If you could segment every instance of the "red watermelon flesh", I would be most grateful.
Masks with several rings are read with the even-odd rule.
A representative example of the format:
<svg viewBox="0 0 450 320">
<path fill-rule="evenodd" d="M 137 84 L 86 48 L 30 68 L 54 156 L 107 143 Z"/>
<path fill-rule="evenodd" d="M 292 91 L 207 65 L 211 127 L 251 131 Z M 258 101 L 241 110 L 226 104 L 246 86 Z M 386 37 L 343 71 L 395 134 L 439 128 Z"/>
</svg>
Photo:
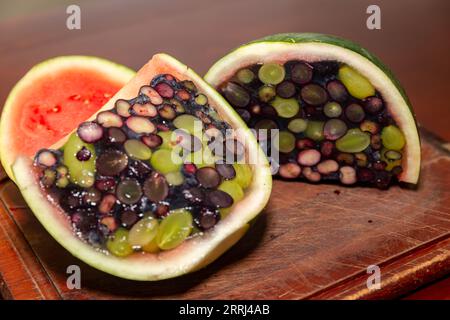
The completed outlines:
<svg viewBox="0 0 450 320">
<path fill-rule="evenodd" d="M 79 123 L 88 118 L 97 111 L 134 76 L 135 72 L 125 67 L 97 57 L 77 56 L 62 56 L 45 61 L 32 68 L 15 86 L 10 93 L 3 108 L 0 125 L 0 154 L 3 167 L 10 177 L 14 178 L 10 169 L 11 165 L 19 155 L 31 156 L 36 153 L 39 149 L 51 146 L 72 131 Z"/>
<path fill-rule="evenodd" d="M 32 86 L 29 91 L 25 92 L 18 98 L 16 103 L 22 106 L 19 112 L 15 113 L 12 122 L 19 124 L 10 132 L 21 139 L 20 149 L 26 155 L 33 155 L 36 151 L 36 147 L 43 146 L 50 146 L 72 131 L 75 124 L 81 122 L 96 112 L 102 106 L 122 87 L 123 83 L 112 82 L 103 75 L 95 71 L 87 70 L 80 72 L 80 70 L 68 70 L 43 79 Z"/>
</svg>

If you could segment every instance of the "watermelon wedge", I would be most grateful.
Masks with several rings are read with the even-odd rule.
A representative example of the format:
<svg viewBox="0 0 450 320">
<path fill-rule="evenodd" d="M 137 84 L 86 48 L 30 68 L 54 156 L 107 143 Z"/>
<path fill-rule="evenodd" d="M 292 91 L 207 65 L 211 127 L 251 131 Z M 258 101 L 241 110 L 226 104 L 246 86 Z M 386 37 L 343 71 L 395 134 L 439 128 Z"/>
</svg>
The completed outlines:
<svg viewBox="0 0 450 320">
<path fill-rule="evenodd" d="M 12 167 L 16 184 L 33 213 L 53 238 L 72 254 L 95 268 L 122 278 L 145 281 L 172 278 L 200 269 L 216 259 L 244 235 L 250 223 L 261 211 L 268 201 L 271 190 L 271 177 L 269 165 L 251 132 L 225 100 L 219 94 L 191 69 L 167 54 L 157 54 L 99 110 L 51 148 L 39 150 L 35 157 L 18 156 Z M 211 146 L 220 140 L 219 145 L 226 144 L 231 160 L 225 152 Z M 240 145 L 242 149 L 228 148 L 231 141 L 231 146 Z M 237 157 L 244 162 L 237 163 Z"/>
</svg>

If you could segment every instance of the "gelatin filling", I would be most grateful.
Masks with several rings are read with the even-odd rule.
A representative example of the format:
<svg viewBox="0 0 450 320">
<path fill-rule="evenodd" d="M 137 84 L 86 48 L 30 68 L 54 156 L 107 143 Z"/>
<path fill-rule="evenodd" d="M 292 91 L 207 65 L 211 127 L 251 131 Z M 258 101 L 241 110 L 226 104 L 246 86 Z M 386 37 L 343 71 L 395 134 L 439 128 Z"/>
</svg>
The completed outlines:
<svg viewBox="0 0 450 320">
<path fill-rule="evenodd" d="M 271 160 L 277 167 L 277 175 L 286 179 L 302 179 L 312 182 L 333 181 L 347 185 L 362 184 L 384 189 L 397 180 L 402 171 L 402 160 L 405 143 L 405 137 L 390 113 L 382 96 L 366 78 L 348 65 L 335 61 L 322 61 L 311 63 L 303 61 L 289 61 L 283 64 L 274 63 L 256 64 L 240 69 L 229 79 L 219 86 L 219 90 L 226 99 L 236 110 L 249 127 L 256 129 L 257 138 Z M 259 135 L 261 129 L 269 130 L 269 134 Z M 274 162 L 273 154 L 278 158 Z"/>
<path fill-rule="evenodd" d="M 76 234 L 85 241 L 108 254 L 124 257 L 136 252 L 152 253 L 175 248 L 191 237 L 202 236 L 204 232 L 211 229 L 230 212 L 232 206 L 243 198 L 252 178 L 252 167 L 239 159 L 245 157 L 243 148 L 228 148 L 230 140 L 234 146 L 241 145 L 237 139 L 229 136 L 230 127 L 208 103 L 208 97 L 200 92 L 192 81 L 180 81 L 170 74 L 162 74 L 154 77 L 148 85 L 142 86 L 136 97 L 130 100 L 117 100 L 113 109 L 100 112 L 94 121 L 82 122 L 60 150 L 42 149 L 35 155 L 35 166 L 39 173 L 41 186 L 68 216 Z M 218 145 L 225 146 L 227 151 L 218 152 Z"/>
</svg>

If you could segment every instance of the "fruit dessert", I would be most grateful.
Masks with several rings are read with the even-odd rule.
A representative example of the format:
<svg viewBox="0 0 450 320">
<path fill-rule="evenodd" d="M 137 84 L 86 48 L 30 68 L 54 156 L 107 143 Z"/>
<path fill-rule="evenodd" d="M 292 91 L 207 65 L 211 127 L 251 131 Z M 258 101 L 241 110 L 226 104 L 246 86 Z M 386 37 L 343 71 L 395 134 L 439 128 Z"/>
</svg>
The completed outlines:
<svg viewBox="0 0 450 320">
<path fill-rule="evenodd" d="M 156 280 L 178 276 L 205 266 L 236 242 L 246 231 L 249 223 L 267 203 L 271 188 L 271 178 L 269 166 L 253 135 L 226 101 L 191 70 L 168 55 L 160 54 L 154 56 L 96 115 L 78 125 L 77 129 L 53 147 L 39 150 L 33 158 L 20 155 L 13 165 L 13 172 L 18 186 L 33 212 L 51 235 L 73 254 L 96 268 L 124 278 L 140 280 Z M 259 162 L 247 161 L 256 155 Z"/>
<path fill-rule="evenodd" d="M 72 131 L 77 124 L 88 118 L 98 110 L 134 76 L 135 72 L 125 67 L 101 58 L 84 56 L 61 56 L 40 63 L 32 68 L 15 86 L 9 95 L 3 108 L 0 125 L 0 154 L 3 167 L 8 175 L 12 179 L 11 165 L 19 154 L 33 156 L 40 148 L 49 147 Z"/>
<path fill-rule="evenodd" d="M 389 70 L 369 52 L 353 43 L 335 37 L 318 34 L 280 34 L 261 39 L 236 49 L 213 65 L 204 78 L 218 90 L 252 129 L 270 129 L 270 135 L 256 135 L 277 169 L 277 176 L 288 179 L 300 178 L 312 182 L 330 181 L 348 185 L 362 184 L 386 189 L 395 181 L 417 184 L 420 167 L 420 146 L 418 133 L 411 107 L 404 91 Z"/>
</svg>

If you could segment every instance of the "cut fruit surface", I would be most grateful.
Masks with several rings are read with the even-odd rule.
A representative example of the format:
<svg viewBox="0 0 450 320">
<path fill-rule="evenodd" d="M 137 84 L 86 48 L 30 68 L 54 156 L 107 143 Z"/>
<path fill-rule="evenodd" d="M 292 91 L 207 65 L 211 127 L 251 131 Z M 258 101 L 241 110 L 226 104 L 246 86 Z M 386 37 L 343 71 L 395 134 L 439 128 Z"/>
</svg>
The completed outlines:
<svg viewBox="0 0 450 320">
<path fill-rule="evenodd" d="M 212 261 L 236 242 L 246 231 L 249 223 L 263 208 L 267 202 L 271 191 L 271 177 L 269 165 L 251 132 L 223 98 L 190 69 L 168 55 L 158 54 L 153 57 L 126 86 L 121 89 L 96 115 L 79 125 L 78 129 L 54 145 L 53 149 L 45 149 L 38 152 L 33 160 L 25 156 L 19 156 L 12 167 L 19 189 L 35 215 L 54 238 L 73 254 L 94 267 L 120 277 L 138 280 L 156 280 L 174 277 L 199 269 Z M 213 152 L 212 143 L 218 143 L 221 134 L 224 138 L 223 143 L 230 140 L 242 147 L 244 163 L 227 163 L 226 153 Z M 135 110 L 136 105 L 151 105 L 158 111 L 143 115 Z M 197 164 L 190 161 L 195 153 L 208 153 L 208 159 Z M 175 115 L 169 119 L 159 110 L 173 108 Z M 252 157 L 259 162 L 249 162 Z"/>
<path fill-rule="evenodd" d="M 0 149 L 2 165 L 11 178 L 11 166 L 18 154 L 32 156 L 41 148 L 49 147 L 73 130 L 77 124 L 86 119 L 98 110 L 126 83 L 132 78 L 135 72 L 125 67 L 100 58 L 83 56 L 62 56 L 45 61 L 33 67 L 15 86 L 10 93 L 3 108 L 0 125 Z"/>
<path fill-rule="evenodd" d="M 271 123 L 270 129 L 280 129 L 278 150 L 268 150 L 268 153 L 279 151 L 280 176 L 290 179 L 300 177 L 313 182 L 326 180 L 337 181 L 347 185 L 357 183 L 386 188 L 395 180 L 413 184 L 418 182 L 420 170 L 420 142 L 414 115 L 405 92 L 393 75 L 376 57 L 356 44 L 333 36 L 318 34 L 279 34 L 251 42 L 236 49 L 215 63 L 205 76 L 206 81 L 219 90 L 238 111 L 250 127 L 260 129 L 262 123 Z M 235 96 L 233 90 L 238 91 L 240 99 L 230 100 L 228 96 Z M 292 136 L 285 133 L 289 132 L 295 137 L 295 148 L 292 148 Z M 248 76 L 242 82 L 242 74 L 255 76 Z M 267 81 L 272 74 L 275 80 Z"/>
</svg>

